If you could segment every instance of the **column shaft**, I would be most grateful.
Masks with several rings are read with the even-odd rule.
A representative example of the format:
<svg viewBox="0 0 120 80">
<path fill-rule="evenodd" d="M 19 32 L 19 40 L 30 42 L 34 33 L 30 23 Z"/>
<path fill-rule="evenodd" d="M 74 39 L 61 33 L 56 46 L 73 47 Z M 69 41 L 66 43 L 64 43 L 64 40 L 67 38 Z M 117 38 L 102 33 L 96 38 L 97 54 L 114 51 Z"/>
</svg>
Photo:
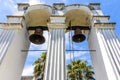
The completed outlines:
<svg viewBox="0 0 120 80">
<path fill-rule="evenodd" d="M 91 52 L 92 62 L 93 62 L 94 70 L 96 74 L 96 80 L 119 80 L 120 78 L 120 67 L 119 69 L 120 63 L 120 54 L 119 56 L 120 52 L 120 45 L 117 44 L 119 44 L 119 40 L 116 37 L 115 32 L 114 34 L 113 30 L 109 29 L 101 29 L 97 30 L 94 28 L 92 28 L 89 38 L 89 45 L 90 49 L 96 50 L 96 52 Z"/>
<path fill-rule="evenodd" d="M 50 35 L 48 49 L 47 59 L 46 64 L 44 76 L 44 80 L 65 80 L 65 30 L 61 28 L 62 29 L 56 29 L 52 28 L 51 30 L 50 28 L 50 33 L 49 31 Z"/>
<path fill-rule="evenodd" d="M 22 28 L 18 30 L 19 29 L 14 29 L 14 25 L 13 27 L 11 26 L 10 28 L 10 25 L 7 29 L 8 30 L 3 30 L 3 33 L 1 33 L 2 38 L 3 36 L 2 40 L 0 36 L 0 63 L 1 61 L 0 68 L 0 80 L 20 80 L 22 75 L 22 73 L 24 66 L 25 61 L 27 56 L 27 52 L 22 52 L 22 50 L 27 50 L 29 47 L 29 43 L 27 31 L 25 27 Z M 11 28 L 11 27 L 13 28 L 12 29 L 8 29 Z"/>
<path fill-rule="evenodd" d="M 4 57 L 13 38 L 14 34 L 15 34 L 15 30 L 3 30 L 3 32 L 2 33 L 4 33 L 1 35 L 2 37 L 0 38 L 2 40 L 0 41 L 0 65 L 1 64 Z M 5 34 L 4 36 L 3 34 Z M 3 36 L 2 36 L 3 35 Z"/>
</svg>

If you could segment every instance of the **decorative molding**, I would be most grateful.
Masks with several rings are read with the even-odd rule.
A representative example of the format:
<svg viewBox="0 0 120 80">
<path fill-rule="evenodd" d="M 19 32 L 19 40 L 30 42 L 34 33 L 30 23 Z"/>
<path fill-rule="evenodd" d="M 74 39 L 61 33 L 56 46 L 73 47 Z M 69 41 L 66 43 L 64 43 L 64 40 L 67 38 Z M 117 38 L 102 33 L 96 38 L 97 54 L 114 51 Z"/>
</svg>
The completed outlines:
<svg viewBox="0 0 120 80">
<path fill-rule="evenodd" d="M 88 5 L 95 6 L 100 6 L 100 3 L 91 3 Z"/>
<path fill-rule="evenodd" d="M 21 6 L 25 6 L 25 5 L 29 6 L 29 4 L 27 3 L 19 3 L 16 5 Z"/>
<path fill-rule="evenodd" d="M 94 16 L 93 15 L 92 20 L 99 19 L 108 19 L 109 21 L 110 17 L 111 16 L 106 16 L 96 15 L 98 16 Z"/>
<path fill-rule="evenodd" d="M 20 29 L 24 26 L 21 25 L 21 23 L 0 23 L 0 26 L 3 26 L 0 28 L 5 29 Z"/>
<path fill-rule="evenodd" d="M 113 27 L 117 24 L 115 23 L 94 23 L 94 27 L 104 26 L 103 27 L 105 26 L 108 27 Z"/>
<path fill-rule="evenodd" d="M 11 15 L 7 15 L 7 18 L 24 18 L 24 16 L 19 16 Z"/>
<path fill-rule="evenodd" d="M 57 28 L 55 29 L 59 28 L 57 29 L 61 28 L 65 28 L 66 30 L 67 26 L 65 23 L 48 23 L 47 25 L 49 29 L 52 28 Z"/>
</svg>

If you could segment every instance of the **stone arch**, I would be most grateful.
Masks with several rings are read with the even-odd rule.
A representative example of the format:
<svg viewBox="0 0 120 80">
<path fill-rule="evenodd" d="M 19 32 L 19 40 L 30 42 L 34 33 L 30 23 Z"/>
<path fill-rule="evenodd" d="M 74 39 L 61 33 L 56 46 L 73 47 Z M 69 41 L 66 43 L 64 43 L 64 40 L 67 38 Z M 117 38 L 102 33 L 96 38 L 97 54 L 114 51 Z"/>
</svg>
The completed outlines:
<svg viewBox="0 0 120 80">
<path fill-rule="evenodd" d="M 87 5 L 76 4 L 72 4 L 72 5 L 65 6 L 65 10 L 64 13 L 65 13 L 71 10 L 76 9 L 83 10 L 91 14 L 92 14 L 92 13 L 90 9 Z"/>
<path fill-rule="evenodd" d="M 29 27 L 42 26 L 47 26 L 47 23 L 52 13 L 52 7 L 47 5 L 43 5 L 39 4 L 40 5 L 34 5 L 29 7 L 26 12 L 24 16 L 25 16 L 25 18 L 26 26 Z"/>
<path fill-rule="evenodd" d="M 73 30 L 75 28 L 78 27 L 82 29 L 89 29 L 91 25 L 91 23 L 92 15 L 93 15 L 91 11 L 88 6 L 84 5 L 77 4 L 73 4 L 73 5 L 66 6 L 65 8 L 64 15 L 66 17 L 66 21 L 67 27 L 68 25 L 70 29 L 70 25 Z"/>
<path fill-rule="evenodd" d="M 86 26 L 90 26 L 91 22 L 90 23 L 91 18 L 91 14 L 83 10 L 77 9 L 73 9 L 75 10 L 69 10 L 69 11 L 65 13 L 66 18 L 66 22 L 68 26 L 84 26 L 82 27 Z M 70 24 L 70 22 L 71 22 L 71 23 Z"/>
</svg>

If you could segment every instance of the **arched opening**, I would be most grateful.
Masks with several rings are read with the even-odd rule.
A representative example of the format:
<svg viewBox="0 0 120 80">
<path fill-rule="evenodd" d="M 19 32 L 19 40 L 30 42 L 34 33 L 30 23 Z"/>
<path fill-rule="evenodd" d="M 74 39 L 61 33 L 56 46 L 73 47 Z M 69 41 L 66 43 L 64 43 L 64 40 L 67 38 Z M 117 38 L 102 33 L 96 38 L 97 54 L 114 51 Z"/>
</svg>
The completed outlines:
<svg viewBox="0 0 120 80">
<path fill-rule="evenodd" d="M 36 9 L 38 10 L 33 10 L 29 12 L 25 15 L 26 26 L 29 27 L 34 27 L 41 26 L 45 26 L 46 27 L 47 26 L 47 22 L 48 22 L 51 15 L 51 13 L 46 10 L 40 9 Z"/>
<path fill-rule="evenodd" d="M 85 27 L 89 27 L 91 24 L 90 19 L 91 21 L 91 14 L 84 10 L 76 9 L 72 9 L 74 10 L 71 10 L 65 13 L 66 18 L 66 22 L 67 26 L 72 27 L 72 28 L 75 27 L 80 27 L 84 28 Z"/>
<path fill-rule="evenodd" d="M 92 65 L 91 57 L 90 52 L 93 52 L 94 54 L 95 50 L 89 50 L 88 41 L 87 42 L 88 38 L 88 33 L 91 27 L 91 22 L 92 14 L 89 12 L 85 10 L 81 9 L 73 9 L 69 10 L 66 12 L 64 16 L 66 17 L 66 23 L 68 27 L 68 31 L 69 30 L 71 31 L 67 32 L 66 37 L 70 36 L 69 37 L 69 39 L 68 37 L 66 41 L 67 45 L 66 43 L 66 49 L 69 51 L 66 51 L 66 56 L 69 56 L 65 58 L 67 58 L 66 61 L 67 65 L 68 63 L 70 64 L 71 62 L 79 60 L 86 61 L 88 62 L 88 65 Z M 81 42 L 83 42 L 78 44 L 79 40 L 79 38 L 83 38 L 84 37 L 80 35 L 82 34 L 87 38 L 82 41 L 84 42 L 80 41 Z M 77 32 L 80 34 L 75 34 L 74 35 L 73 30 L 77 30 L 75 29 L 80 29 L 81 31 L 81 33 Z M 74 40 L 72 40 L 74 36 L 77 36 L 78 40 L 78 42 L 76 43 L 72 41 Z"/>
</svg>

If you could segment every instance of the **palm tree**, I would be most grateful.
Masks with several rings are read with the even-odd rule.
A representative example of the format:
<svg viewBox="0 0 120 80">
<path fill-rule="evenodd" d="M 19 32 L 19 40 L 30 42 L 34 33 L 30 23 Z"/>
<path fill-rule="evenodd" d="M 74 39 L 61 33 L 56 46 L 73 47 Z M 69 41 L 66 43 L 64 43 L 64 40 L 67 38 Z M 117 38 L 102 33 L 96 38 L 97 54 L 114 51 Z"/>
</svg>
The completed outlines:
<svg viewBox="0 0 120 80">
<path fill-rule="evenodd" d="M 43 52 L 45 53 L 41 53 L 43 54 L 39 57 L 41 58 L 39 58 L 32 64 L 35 65 L 34 70 L 34 76 L 35 78 L 40 77 L 38 80 L 43 80 L 44 69 L 45 65 L 46 57 L 47 52 Z"/>
<path fill-rule="evenodd" d="M 94 74 L 93 70 L 91 69 L 93 69 L 92 66 L 88 65 L 87 66 L 87 61 L 75 60 L 77 61 L 72 61 L 71 63 L 67 65 L 67 71 L 68 69 L 67 73 L 68 77 L 67 75 L 68 79 L 69 80 L 69 79 L 72 80 L 95 80 L 93 76 Z"/>
<path fill-rule="evenodd" d="M 92 66 L 88 65 L 87 66 L 87 61 L 75 60 L 77 61 L 72 61 L 71 63 L 67 65 L 67 71 L 68 69 L 67 73 L 68 77 L 67 75 L 68 79 L 69 80 L 69 79 L 72 80 L 95 80 L 93 76 L 94 74 L 95 73 L 91 70 L 93 69 Z M 39 58 L 35 61 L 33 65 L 35 65 L 34 70 L 34 77 L 37 78 L 39 79 L 37 80 L 43 80 L 44 70 L 45 66 L 46 56 L 47 52 L 43 52 L 45 53 L 41 53 L 43 54 L 39 57 L 41 58 Z"/>
</svg>

